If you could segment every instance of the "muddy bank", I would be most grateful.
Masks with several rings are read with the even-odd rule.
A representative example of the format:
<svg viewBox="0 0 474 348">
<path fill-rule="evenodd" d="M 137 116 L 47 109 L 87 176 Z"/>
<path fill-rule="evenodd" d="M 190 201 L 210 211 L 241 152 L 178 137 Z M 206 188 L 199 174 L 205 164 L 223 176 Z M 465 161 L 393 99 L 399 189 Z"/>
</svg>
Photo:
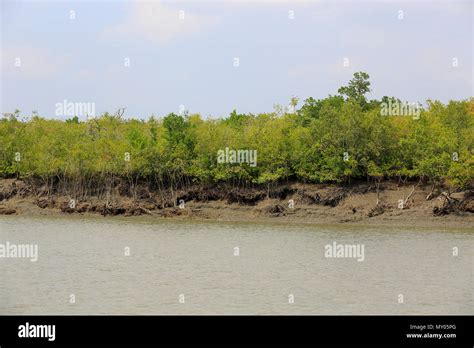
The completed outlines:
<svg viewBox="0 0 474 348">
<path fill-rule="evenodd" d="M 401 186 L 390 182 L 381 183 L 378 194 L 374 185 L 366 184 L 357 184 L 349 186 L 341 186 L 306 184 L 295 183 L 278 185 L 270 189 L 258 188 L 237 188 L 225 185 L 199 186 L 176 190 L 154 190 L 144 186 L 137 186 L 132 190 L 126 187 L 118 187 L 104 196 L 77 197 L 14 179 L 0 179 L 0 214 L 11 215 L 40 215 L 63 214 L 117 216 L 115 215 L 131 216 L 148 215 L 160 218 L 191 219 L 206 219 L 230 221 L 273 221 L 322 224 L 327 223 L 378 224 L 425 226 L 474 227 L 474 190 L 451 193 L 441 188 L 432 192 L 431 187 L 414 185 Z"/>
</svg>

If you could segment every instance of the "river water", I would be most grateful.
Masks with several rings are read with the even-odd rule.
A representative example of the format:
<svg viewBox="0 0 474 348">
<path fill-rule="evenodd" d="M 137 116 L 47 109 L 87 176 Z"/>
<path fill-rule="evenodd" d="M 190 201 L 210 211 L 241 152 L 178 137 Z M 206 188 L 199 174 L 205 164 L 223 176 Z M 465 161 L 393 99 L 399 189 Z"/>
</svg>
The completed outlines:
<svg viewBox="0 0 474 348">
<path fill-rule="evenodd" d="M 474 229 L 440 229 L 336 225 L 318 226 L 282 224 L 207 222 L 126 218 L 37 217 L 1 216 L 0 221 L 0 243 L 37 245 L 39 258 L 34 262 L 27 258 L 0 257 L 0 314 L 473 314 L 473 263 Z M 338 254 L 346 257 L 329 257 L 328 250 L 333 244 L 358 246 L 363 255 Z"/>
</svg>

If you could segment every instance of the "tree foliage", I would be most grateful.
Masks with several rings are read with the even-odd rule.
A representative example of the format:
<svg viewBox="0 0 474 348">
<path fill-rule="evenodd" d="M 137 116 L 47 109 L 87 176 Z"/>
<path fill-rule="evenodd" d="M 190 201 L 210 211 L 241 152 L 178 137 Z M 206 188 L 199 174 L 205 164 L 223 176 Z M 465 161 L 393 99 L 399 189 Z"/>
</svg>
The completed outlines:
<svg viewBox="0 0 474 348">
<path fill-rule="evenodd" d="M 142 180 L 162 186 L 175 187 L 192 183 L 228 182 L 236 185 L 269 184 L 284 180 L 321 183 L 336 182 L 340 183 L 367 178 L 377 180 L 384 178 L 413 179 L 456 187 L 469 187 L 473 182 L 474 99 L 448 102 L 428 101 L 418 120 L 405 116 L 381 116 L 380 101 L 367 101 L 365 94 L 371 90 L 367 73 L 356 73 L 348 85 L 339 89 L 339 95 L 317 100 L 309 97 L 296 112 L 286 113 L 241 114 L 234 110 L 226 119 L 203 119 L 197 114 L 181 116 L 172 113 L 162 118 L 151 117 L 147 121 L 128 119 L 107 113 L 95 119 L 81 121 L 77 116 L 65 121 L 40 118 L 36 114 L 26 120 L 21 120 L 19 111 L 5 115 L 0 121 L 0 176 L 7 177 L 37 178 L 48 184 L 55 182 L 88 184 L 92 182 L 105 183 L 113 177 L 127 178 L 131 182 Z M 217 163 L 217 152 L 226 148 L 256 150 L 258 165 L 252 166 L 248 163 Z"/>
</svg>

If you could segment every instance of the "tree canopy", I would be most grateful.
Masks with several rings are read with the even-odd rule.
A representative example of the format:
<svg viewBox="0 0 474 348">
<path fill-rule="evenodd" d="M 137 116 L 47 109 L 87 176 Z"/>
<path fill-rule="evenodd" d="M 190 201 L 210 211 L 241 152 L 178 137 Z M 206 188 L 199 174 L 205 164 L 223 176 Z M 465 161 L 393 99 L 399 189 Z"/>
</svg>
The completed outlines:
<svg viewBox="0 0 474 348">
<path fill-rule="evenodd" d="M 439 101 L 429 101 L 417 119 L 405 115 L 381 116 L 381 101 L 368 101 L 365 96 L 370 90 L 369 74 L 358 72 L 347 86 L 339 88 L 338 94 L 322 99 L 307 98 L 299 109 L 285 113 L 240 114 L 234 109 L 227 118 L 204 119 L 198 114 L 177 115 L 172 113 L 162 118 L 150 117 L 147 121 L 125 118 L 107 113 L 97 118 L 81 121 L 77 116 L 65 121 L 42 118 L 35 114 L 26 120 L 21 120 L 19 111 L 4 115 L 0 122 L 0 176 L 7 177 L 37 178 L 46 182 L 53 180 L 76 182 L 99 181 L 112 177 L 122 177 L 131 180 L 145 180 L 163 185 L 227 182 L 238 185 L 265 184 L 286 180 L 321 183 L 343 183 L 361 179 L 402 178 L 416 179 L 459 187 L 471 186 L 473 181 L 474 98 L 444 104 Z M 255 150 L 258 155 L 256 167 L 245 163 L 217 163 L 217 152 L 227 148 L 237 150 Z M 297 100 L 294 96 L 291 104 L 296 106 Z"/>
</svg>

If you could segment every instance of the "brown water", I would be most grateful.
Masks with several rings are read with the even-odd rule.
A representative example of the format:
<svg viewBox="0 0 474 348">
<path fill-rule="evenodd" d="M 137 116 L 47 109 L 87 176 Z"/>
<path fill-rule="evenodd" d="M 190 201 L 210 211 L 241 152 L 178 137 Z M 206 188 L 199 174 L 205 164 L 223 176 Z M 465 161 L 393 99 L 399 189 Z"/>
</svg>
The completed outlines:
<svg viewBox="0 0 474 348">
<path fill-rule="evenodd" d="M 451 230 L 388 227 L 318 226 L 249 223 L 197 222 L 182 222 L 174 220 L 150 220 L 138 218 L 100 218 L 54 217 L 37 218 L 5 216 L 0 218 L 0 243 L 38 244 L 38 262 L 23 258 L 0 258 L 0 314 L 473 314 L 473 262 L 474 230 Z M 354 258 L 325 258 L 325 245 L 334 243 L 364 244 L 364 260 L 359 262 Z M 458 247 L 459 256 L 453 256 L 453 247 Z M 180 294 L 184 294 L 184 303 L 179 302 Z M 399 303 L 399 294 L 403 294 L 403 303 Z M 76 303 L 70 303 L 72 293 Z M 131 255 L 125 255 L 128 246 Z M 235 256 L 237 246 L 240 256 Z"/>
</svg>

